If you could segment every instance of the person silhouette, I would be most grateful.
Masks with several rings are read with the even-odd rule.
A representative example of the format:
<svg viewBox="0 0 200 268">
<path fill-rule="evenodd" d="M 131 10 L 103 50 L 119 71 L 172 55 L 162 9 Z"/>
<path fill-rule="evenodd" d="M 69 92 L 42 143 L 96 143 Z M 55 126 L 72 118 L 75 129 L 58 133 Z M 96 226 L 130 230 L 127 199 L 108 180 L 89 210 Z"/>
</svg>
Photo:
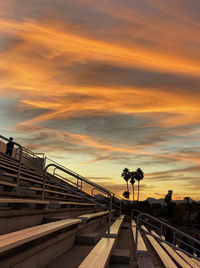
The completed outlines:
<svg viewBox="0 0 200 268">
<path fill-rule="evenodd" d="M 11 137 L 10 136 L 8 143 L 6 145 L 6 150 L 5 154 L 10 155 L 8 156 L 12 156 L 12 154 L 14 146 L 13 138 Z"/>
</svg>

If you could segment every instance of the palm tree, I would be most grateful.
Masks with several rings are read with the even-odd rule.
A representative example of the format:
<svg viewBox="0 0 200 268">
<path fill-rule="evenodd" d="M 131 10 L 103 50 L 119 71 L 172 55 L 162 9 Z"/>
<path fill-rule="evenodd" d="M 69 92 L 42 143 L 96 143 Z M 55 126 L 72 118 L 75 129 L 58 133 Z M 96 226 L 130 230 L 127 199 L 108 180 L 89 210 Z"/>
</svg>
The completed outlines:
<svg viewBox="0 0 200 268">
<path fill-rule="evenodd" d="M 123 194 L 123 197 L 127 199 L 129 199 L 130 193 L 129 191 L 125 191 Z"/>
<path fill-rule="evenodd" d="M 123 177 L 127 184 L 127 192 L 129 192 L 128 182 L 130 178 L 130 172 L 128 168 L 124 168 L 121 175 Z"/>
<path fill-rule="evenodd" d="M 130 171 L 130 179 L 131 177 L 130 183 L 132 184 L 133 194 L 133 203 L 134 201 L 134 188 L 135 178 L 136 172 L 132 171 L 131 173 Z"/>
<path fill-rule="evenodd" d="M 139 194 L 140 186 L 140 182 L 144 177 L 144 173 L 139 167 L 136 171 L 135 178 L 138 182 L 138 192 L 137 201 L 139 201 Z"/>
</svg>

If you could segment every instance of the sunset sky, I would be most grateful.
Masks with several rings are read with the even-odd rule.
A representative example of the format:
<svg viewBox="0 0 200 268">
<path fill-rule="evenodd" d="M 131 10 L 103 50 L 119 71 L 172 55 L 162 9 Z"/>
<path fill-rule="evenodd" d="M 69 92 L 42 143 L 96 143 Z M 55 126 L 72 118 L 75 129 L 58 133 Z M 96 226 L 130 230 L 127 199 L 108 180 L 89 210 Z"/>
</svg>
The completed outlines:
<svg viewBox="0 0 200 268">
<path fill-rule="evenodd" d="M 39 0 L 7 0 L 0 3 L 0 134 L 8 137 L 13 136 L 15 141 L 36 152 L 43 152 L 54 160 L 121 195 L 127 188 L 120 175 L 124 167 L 134 170 L 139 167 L 146 173 L 141 184 L 141 200 L 150 197 L 163 198 L 170 188 L 174 191 L 173 199 L 182 199 L 187 196 L 200 201 L 200 0 L 194 0 Z"/>
</svg>

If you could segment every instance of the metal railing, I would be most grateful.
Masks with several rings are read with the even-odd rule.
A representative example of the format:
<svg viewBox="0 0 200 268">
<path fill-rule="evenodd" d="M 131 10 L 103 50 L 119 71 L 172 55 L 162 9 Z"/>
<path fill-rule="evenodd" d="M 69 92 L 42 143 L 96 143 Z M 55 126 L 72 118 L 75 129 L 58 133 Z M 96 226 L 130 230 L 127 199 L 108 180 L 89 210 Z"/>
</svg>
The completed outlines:
<svg viewBox="0 0 200 268">
<path fill-rule="evenodd" d="M 14 147 L 16 144 L 17 148 L 15 148 L 15 152 L 14 159 L 12 156 L 11 158 L 18 162 L 17 182 L 16 189 L 17 193 L 19 191 L 20 183 L 21 168 L 22 168 L 23 159 L 28 159 L 28 161 L 33 162 L 33 158 L 44 159 L 44 153 L 35 153 L 28 149 L 22 146 L 18 143 L 13 141 Z M 7 141 L 9 141 L 9 139 L 1 135 L 0 134 L 0 139 Z M 42 158 L 37 155 L 41 155 L 43 156 Z M 43 170 L 43 166 L 42 166 L 40 170 Z M 26 156 L 30 156 L 31 157 L 26 157 Z"/>
<path fill-rule="evenodd" d="M 25 164 L 32 165 L 36 168 L 43 171 L 43 170 L 45 166 L 45 158 L 44 153 L 35 153 L 28 149 L 24 147 L 22 147 L 22 159 L 26 159 L 24 160 Z M 18 148 L 15 153 L 15 156 L 17 160 L 18 150 Z M 41 161 L 41 163 L 38 162 Z M 38 160 L 40 161 L 37 161 Z"/>
<path fill-rule="evenodd" d="M 15 150 L 15 159 L 18 163 L 17 182 L 17 191 L 19 191 L 20 181 L 21 169 L 23 161 L 21 160 L 24 158 L 28 160 L 32 165 L 36 159 L 42 159 L 43 166 L 39 169 L 43 175 L 44 180 L 43 183 L 42 199 L 44 199 L 46 179 L 47 175 L 48 174 L 48 180 L 53 180 L 53 182 L 59 184 L 54 180 L 52 179 L 47 172 L 48 167 L 54 167 L 53 176 L 54 177 L 59 180 L 60 185 L 73 193 L 81 196 L 85 199 L 88 200 L 105 209 L 106 207 L 93 199 L 91 195 L 83 191 L 83 182 L 87 183 L 87 184 L 92 186 L 99 191 L 105 194 L 110 198 L 106 200 L 109 205 L 109 227 L 108 234 L 110 234 L 111 216 L 112 205 L 119 210 L 121 216 L 121 203 L 123 199 L 119 196 L 108 190 L 91 181 L 87 179 L 75 172 L 57 163 L 44 155 L 44 153 L 35 153 L 28 149 L 15 142 L 12 143 L 18 147 Z M 57 170 L 61 171 L 70 175 L 77 180 L 76 183 L 60 174 L 56 173 L 56 169 Z M 115 195 L 119 201 L 120 207 L 112 203 Z M 0 138 L 6 141 L 10 140 L 0 134 Z M 47 161 L 49 161 L 52 163 L 47 165 Z M 39 157 L 40 154 L 43 157 Z M 71 183 L 72 189 L 70 186 Z M 76 191 L 80 190 L 81 192 Z M 38 168 L 34 166 L 34 168 Z"/>
<path fill-rule="evenodd" d="M 115 200 L 114 199 L 115 194 L 114 194 L 111 192 L 110 192 L 112 195 L 113 200 L 112 205 L 114 207 L 119 210 L 120 217 L 121 215 L 121 199 L 117 199 L 119 200 L 119 206 L 114 203 Z M 94 195 L 94 191 L 97 190 L 98 190 L 98 188 L 94 187 L 91 192 L 91 196 L 96 199 L 99 200 L 101 199 L 99 198 L 98 197 Z M 103 202 L 109 203 L 109 202 L 106 198 L 105 196 L 102 200 L 103 200 Z"/>
<path fill-rule="evenodd" d="M 21 145 L 13 141 L 13 144 L 17 146 L 18 146 L 19 152 L 19 158 L 18 160 L 16 159 L 19 163 L 18 167 L 17 178 L 17 185 L 16 189 L 17 191 L 19 190 L 20 176 L 21 172 L 22 158 L 22 153 L 23 149 Z M 1 135 L 0 134 L 0 139 L 2 139 L 6 141 L 8 141 L 10 140 L 5 137 Z"/>
<path fill-rule="evenodd" d="M 112 211 L 112 194 L 106 189 L 92 182 L 85 178 L 70 170 L 62 167 L 55 164 L 50 164 L 45 167 L 44 172 L 43 183 L 42 198 L 44 201 L 45 188 L 47 175 L 47 171 L 49 167 L 53 167 L 58 169 L 63 172 L 72 176 L 96 188 L 100 191 L 109 196 L 109 211 L 108 230 L 108 236 L 110 236 L 111 217 Z M 83 193 L 74 191 L 74 193 L 81 196 L 89 201 L 99 205 L 95 200 L 92 200 L 92 198 L 90 198 L 84 195 Z M 63 186 L 67 189 L 68 189 L 67 184 L 66 186 L 62 180 L 59 184 L 59 182 L 55 182 L 54 180 L 54 182 Z M 73 189 L 70 190 L 73 192 Z M 56 178 L 60 179 L 57 177 L 56 177 Z"/>
<path fill-rule="evenodd" d="M 64 181 L 70 184 L 75 187 L 79 190 L 83 191 L 84 194 L 87 194 L 83 189 L 83 181 L 86 180 L 87 182 L 91 180 L 89 180 L 77 173 L 69 169 L 53 160 L 47 157 L 45 157 L 45 162 L 49 161 L 50 162 L 49 166 L 51 164 L 55 164 L 54 171 L 53 169 L 52 175 L 58 177 Z M 106 190 L 113 196 L 113 200 L 116 197 L 119 201 L 119 206 L 116 206 L 118 205 L 112 203 L 112 204 L 115 208 L 119 210 L 119 214 L 121 215 L 122 205 L 122 201 L 127 201 L 122 198 L 118 195 L 114 193 L 107 189 Z M 74 182 L 71 180 L 67 178 L 56 172 L 56 170 L 59 170 L 58 166 L 59 167 L 63 168 L 69 172 L 67 173 L 75 178 L 76 178 L 76 182 Z M 94 196 L 93 195 L 93 193 L 95 189 L 95 187 L 91 190 L 91 194 L 88 193 L 88 195 Z M 72 190 L 70 189 L 68 188 L 68 190 Z M 98 198 L 95 199 L 98 200 Z M 107 203 L 105 200 L 104 201 Z M 80 184 L 79 182 L 80 180 Z M 96 183 L 95 185 L 97 185 Z M 71 175 L 72 174 L 74 175 Z M 82 180 L 83 179 L 85 180 Z"/>
<path fill-rule="evenodd" d="M 194 253 L 199 251 L 200 241 L 170 225 L 146 213 L 142 213 L 140 211 L 136 210 L 134 210 L 141 213 L 136 218 L 136 240 L 135 245 L 134 258 L 137 258 L 138 235 L 139 228 L 140 229 L 145 233 L 149 235 L 162 242 L 164 242 L 170 246 L 175 249 L 177 249 L 190 256 L 198 260 L 200 260 L 196 256 L 192 254 L 185 250 L 184 249 L 183 247 L 191 248 Z M 171 234 L 173 233 L 173 242 L 171 243 L 165 240 L 164 236 L 163 235 L 163 231 L 164 227 L 166 230 L 170 230 Z M 160 235 L 155 235 L 150 232 L 152 231 L 147 231 L 142 228 L 141 226 L 142 224 L 148 226 L 149 226 L 155 230 L 156 229 L 159 234 Z M 151 222 L 148 220 L 153 221 L 157 224 L 156 225 Z M 197 249 L 193 244 L 198 245 Z"/>
</svg>

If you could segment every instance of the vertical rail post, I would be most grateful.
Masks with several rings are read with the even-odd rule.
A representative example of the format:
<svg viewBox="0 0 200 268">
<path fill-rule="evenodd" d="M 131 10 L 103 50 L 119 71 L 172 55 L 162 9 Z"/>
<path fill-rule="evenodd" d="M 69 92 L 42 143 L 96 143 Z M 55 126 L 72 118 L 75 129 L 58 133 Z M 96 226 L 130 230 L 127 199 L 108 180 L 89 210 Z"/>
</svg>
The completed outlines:
<svg viewBox="0 0 200 268">
<path fill-rule="evenodd" d="M 110 199 L 109 208 L 109 212 L 108 227 L 108 237 L 110 237 L 110 230 L 111 222 L 112 214 L 111 216 L 112 212 L 112 196 L 109 192 Z"/>
<path fill-rule="evenodd" d="M 44 200 L 45 193 L 46 179 L 46 169 L 47 171 L 46 167 L 43 172 L 44 172 L 43 175 L 43 182 L 42 195 L 42 200 Z"/>
<path fill-rule="evenodd" d="M 131 211 L 131 216 L 130 223 L 132 226 L 133 213 L 133 208 Z"/>
<path fill-rule="evenodd" d="M 19 159 L 19 163 L 17 177 L 17 186 L 16 189 L 18 193 L 19 191 L 20 177 L 21 172 L 22 158 L 22 146 L 20 145 L 18 145 L 20 150 Z"/>
<path fill-rule="evenodd" d="M 120 218 L 121 216 L 121 205 L 122 207 L 121 203 L 121 199 L 120 202 Z"/>
<path fill-rule="evenodd" d="M 45 169 L 46 163 L 46 156 L 44 156 L 43 160 L 44 158 L 43 163 L 43 171 Z"/>
<path fill-rule="evenodd" d="M 139 217 L 137 217 L 136 226 L 136 232 L 135 245 L 134 258 L 135 262 L 137 258 L 137 252 L 138 242 L 138 238 L 139 224 Z"/>
<path fill-rule="evenodd" d="M 173 245 L 175 245 L 175 238 L 176 232 L 174 232 L 173 235 Z"/>
<path fill-rule="evenodd" d="M 161 222 L 160 233 L 160 237 L 162 240 L 163 227 L 162 223 Z"/>
</svg>

